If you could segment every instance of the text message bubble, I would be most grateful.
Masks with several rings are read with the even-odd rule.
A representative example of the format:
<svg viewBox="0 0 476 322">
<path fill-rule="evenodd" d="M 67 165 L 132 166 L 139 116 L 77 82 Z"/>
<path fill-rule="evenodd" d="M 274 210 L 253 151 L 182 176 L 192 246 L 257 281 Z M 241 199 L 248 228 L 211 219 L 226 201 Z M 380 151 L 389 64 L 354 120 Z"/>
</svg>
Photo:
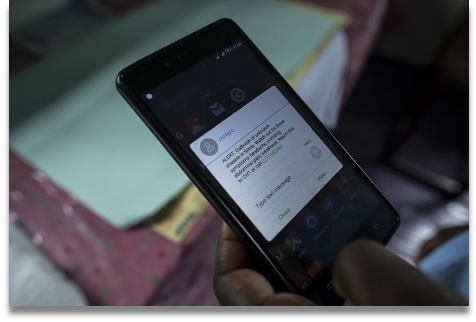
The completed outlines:
<svg viewBox="0 0 476 322">
<path fill-rule="evenodd" d="M 299 189 L 300 185 L 321 166 L 327 163 L 325 180 L 320 180 L 318 185 L 307 182 L 307 186 L 312 186 L 312 191 L 316 193 L 320 186 L 326 183 L 342 166 L 341 164 L 280 92 L 277 88 L 273 86 L 194 142 L 189 146 L 265 237 L 269 241 L 297 214 L 312 197 L 309 193 L 303 194 Z M 283 202 L 287 200 L 293 207 L 287 207 Z M 291 201 L 290 196 L 295 196 Z"/>
</svg>

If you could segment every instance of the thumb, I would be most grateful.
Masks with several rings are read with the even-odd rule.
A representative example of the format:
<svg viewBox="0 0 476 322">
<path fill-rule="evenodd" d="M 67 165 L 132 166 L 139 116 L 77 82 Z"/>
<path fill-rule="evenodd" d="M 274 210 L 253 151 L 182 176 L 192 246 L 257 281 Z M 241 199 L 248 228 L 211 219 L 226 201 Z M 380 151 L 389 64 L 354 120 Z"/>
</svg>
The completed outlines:
<svg viewBox="0 0 476 322">
<path fill-rule="evenodd" d="M 361 239 L 353 242 L 340 251 L 336 259 L 333 271 L 333 281 L 336 292 L 342 297 L 348 299 L 355 305 L 469 305 L 459 295 L 433 282 L 419 270 L 385 248 L 380 244 L 369 240 Z"/>
</svg>

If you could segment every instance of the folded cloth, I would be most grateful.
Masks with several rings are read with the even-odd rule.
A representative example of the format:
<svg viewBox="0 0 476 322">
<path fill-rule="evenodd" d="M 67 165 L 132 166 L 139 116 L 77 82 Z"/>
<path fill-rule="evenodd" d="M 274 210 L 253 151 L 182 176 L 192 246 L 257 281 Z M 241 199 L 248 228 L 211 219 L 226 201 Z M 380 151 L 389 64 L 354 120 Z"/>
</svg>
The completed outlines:
<svg viewBox="0 0 476 322">
<path fill-rule="evenodd" d="M 419 265 L 419 268 L 435 281 L 451 288 L 459 292 L 464 297 L 469 301 L 469 230 L 456 236 L 437 248 L 421 261 Z"/>
</svg>

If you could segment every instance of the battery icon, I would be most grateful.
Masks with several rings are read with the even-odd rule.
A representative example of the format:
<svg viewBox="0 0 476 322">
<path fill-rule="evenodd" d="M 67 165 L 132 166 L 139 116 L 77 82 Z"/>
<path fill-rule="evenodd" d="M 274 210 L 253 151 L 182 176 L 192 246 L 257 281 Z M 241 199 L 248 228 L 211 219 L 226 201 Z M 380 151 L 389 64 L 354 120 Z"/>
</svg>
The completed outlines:
<svg viewBox="0 0 476 322">
<path fill-rule="evenodd" d="M 225 49 L 225 53 L 227 53 L 227 54 L 231 52 L 233 50 L 230 46 L 229 48 Z"/>
</svg>

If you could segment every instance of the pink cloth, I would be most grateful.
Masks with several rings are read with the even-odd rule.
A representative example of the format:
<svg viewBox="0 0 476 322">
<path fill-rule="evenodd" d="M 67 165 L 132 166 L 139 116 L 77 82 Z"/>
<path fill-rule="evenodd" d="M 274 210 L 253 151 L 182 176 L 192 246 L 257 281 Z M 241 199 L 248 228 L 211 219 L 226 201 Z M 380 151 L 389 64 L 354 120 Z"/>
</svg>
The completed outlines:
<svg viewBox="0 0 476 322">
<path fill-rule="evenodd" d="M 32 241 L 46 253 L 82 290 L 91 305 L 144 305 L 148 304 L 169 305 L 218 305 L 212 289 L 212 279 L 215 244 L 218 237 L 221 220 L 210 206 L 180 247 L 157 234 L 147 227 L 138 227 L 128 230 L 118 230 L 101 219 L 50 180 L 43 174 L 35 170 L 10 151 L 10 216 L 17 218 L 32 237 Z"/>
</svg>

